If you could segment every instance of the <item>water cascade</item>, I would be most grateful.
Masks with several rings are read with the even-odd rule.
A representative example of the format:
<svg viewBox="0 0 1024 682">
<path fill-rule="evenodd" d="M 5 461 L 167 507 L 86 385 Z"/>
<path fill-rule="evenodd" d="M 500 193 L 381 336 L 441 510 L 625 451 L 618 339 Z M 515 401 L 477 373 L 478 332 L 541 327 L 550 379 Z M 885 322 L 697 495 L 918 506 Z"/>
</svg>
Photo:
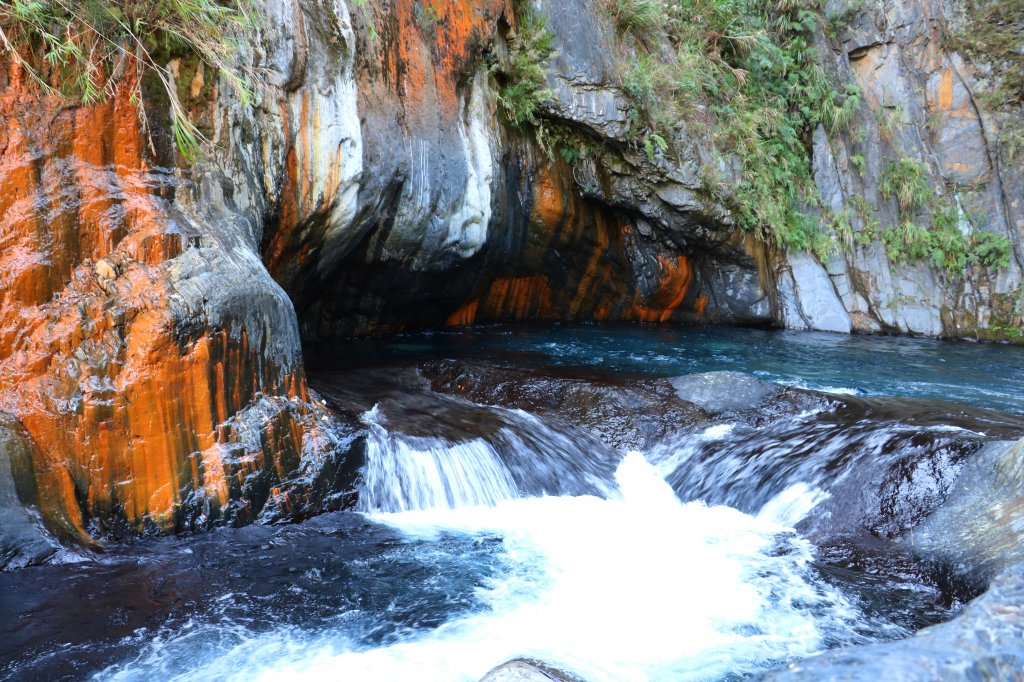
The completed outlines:
<svg viewBox="0 0 1024 682">
<path fill-rule="evenodd" d="M 594 494 L 607 495 L 614 489 L 611 479 L 618 456 L 588 439 L 573 440 L 572 436 L 546 424 L 534 416 L 519 410 L 492 410 L 489 416 L 500 424 L 500 428 L 487 434 L 456 442 L 437 436 L 413 436 L 388 431 L 386 416 L 376 407 L 362 416 L 368 428 L 367 461 L 358 509 L 370 512 L 395 512 L 441 508 L 454 509 L 478 506 L 494 506 L 501 502 L 525 496 Z"/>
<path fill-rule="evenodd" d="M 366 455 L 354 508 L 287 525 L 225 529 L 192 537 L 153 540 L 68 564 L 0 575 L 0 606 L 12 614 L 2 647 L 18 652 L 0 673 L 13 679 L 93 676 L 95 680 L 426 680 L 476 682 L 495 665 L 516 657 L 533 657 L 592 682 L 746 679 L 828 649 L 905 638 L 923 626 L 949 619 L 959 605 L 927 570 L 899 550 L 899 538 L 937 507 L 984 442 L 1014 437 L 1023 422 L 1013 414 L 947 409 L 936 401 L 905 405 L 889 398 L 776 392 L 778 402 L 714 414 L 690 409 L 656 415 L 690 415 L 644 451 L 615 449 L 571 417 L 603 397 L 602 408 L 641 422 L 643 400 L 675 400 L 672 385 L 647 378 L 581 379 L 576 375 L 477 374 L 516 389 L 505 395 L 542 395 L 537 412 L 485 403 L 467 382 L 445 393 L 403 364 L 399 372 L 355 381 L 342 374 L 315 385 L 328 404 L 361 423 Z M 579 399 L 561 414 L 549 406 Z M 81 622 L 103 622 L 104 629 L 82 628 Z"/>
</svg>

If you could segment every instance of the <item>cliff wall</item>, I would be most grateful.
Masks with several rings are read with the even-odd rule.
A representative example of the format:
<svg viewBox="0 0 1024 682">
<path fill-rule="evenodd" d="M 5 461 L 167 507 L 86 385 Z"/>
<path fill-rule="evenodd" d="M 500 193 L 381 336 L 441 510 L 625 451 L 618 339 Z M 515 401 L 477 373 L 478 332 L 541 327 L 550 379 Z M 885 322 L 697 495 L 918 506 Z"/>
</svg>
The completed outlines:
<svg viewBox="0 0 1024 682">
<path fill-rule="evenodd" d="M 536 2 L 554 51 L 545 63 L 547 96 L 528 125 L 511 125 L 499 99 L 524 32 L 524 7 L 505 0 L 408 0 L 350 3 L 334 0 L 262 0 L 260 25 L 242 56 L 262 78 L 251 102 L 199 60 L 178 57 L 165 64 L 185 108 L 209 143 L 204 157 L 188 161 L 175 148 L 165 101 L 151 82 L 141 109 L 126 86 L 99 103 L 75 106 L 29 79 L 18 59 L 7 59 L 0 89 L 0 276 L 0 400 L 4 439 L 10 445 L 11 479 L 54 534 L 86 540 L 300 516 L 343 505 L 357 429 L 331 422 L 306 389 L 300 342 L 432 326 L 529 319 L 661 322 L 702 320 L 842 331 L 881 331 L 1018 340 L 1021 336 L 1024 180 L 1019 154 L 1020 101 L 988 110 L 979 103 L 1003 65 L 957 51 L 948 37 L 970 28 L 963 4 L 914 0 L 829 2 L 814 37 L 828 73 L 862 92 L 863 103 L 845 132 L 809 131 L 806 142 L 821 205 L 806 209 L 837 244 L 828 258 L 786 249 L 741 230 L 728 195 L 737 165 L 715 150 L 708 131 L 677 135 L 671 155 L 645 142 L 622 66 L 635 54 L 603 0 Z M 1010 240 L 1010 258 L 998 267 L 967 261 L 960 267 L 905 257 L 896 226 L 932 221 L 940 207 L 963 237 L 987 232 Z M 910 216 L 881 184 L 895 163 L 916 169 L 931 198 Z M 708 167 L 722 182 L 709 189 Z"/>
</svg>

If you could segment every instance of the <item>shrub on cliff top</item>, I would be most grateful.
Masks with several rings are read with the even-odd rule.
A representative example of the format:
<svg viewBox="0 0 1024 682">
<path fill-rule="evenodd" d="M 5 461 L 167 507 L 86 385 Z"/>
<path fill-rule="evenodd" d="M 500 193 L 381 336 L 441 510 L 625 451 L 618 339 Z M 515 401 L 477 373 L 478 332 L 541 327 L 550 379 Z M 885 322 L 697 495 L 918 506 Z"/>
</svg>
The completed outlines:
<svg viewBox="0 0 1024 682">
<path fill-rule="evenodd" d="M 247 103 L 252 73 L 240 67 L 236 58 L 241 40 L 256 28 L 253 0 L 0 0 L 0 46 L 34 78 L 44 92 L 91 104 L 106 100 L 128 73 L 134 73 L 134 99 L 145 122 L 141 93 L 143 77 L 156 75 L 169 97 L 172 129 L 181 154 L 191 160 L 198 154 L 203 137 L 188 117 L 179 100 L 171 71 L 165 64 L 171 57 L 193 55 L 227 78 Z"/>
</svg>

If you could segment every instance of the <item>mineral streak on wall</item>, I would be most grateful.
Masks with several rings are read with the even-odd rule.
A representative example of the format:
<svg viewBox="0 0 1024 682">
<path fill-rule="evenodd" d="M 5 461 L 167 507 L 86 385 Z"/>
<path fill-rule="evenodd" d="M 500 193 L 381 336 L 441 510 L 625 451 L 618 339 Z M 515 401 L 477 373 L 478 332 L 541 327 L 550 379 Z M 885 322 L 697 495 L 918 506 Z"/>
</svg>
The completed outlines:
<svg viewBox="0 0 1024 682">
<path fill-rule="evenodd" d="M 17 64 L 10 64 L 8 81 L 0 96 L 0 112 L 6 123 L 0 139 L 0 407 L 19 421 L 35 453 L 29 474 L 41 512 L 51 529 L 65 536 L 169 531 L 205 523 L 196 519 L 195 499 L 208 517 L 224 516 L 231 501 L 241 502 L 233 517 L 254 519 L 260 508 L 245 509 L 252 495 L 232 495 L 250 470 L 271 468 L 301 452 L 307 419 L 305 379 L 297 357 L 272 355 L 262 328 L 255 346 L 244 323 L 224 310 L 216 326 L 200 309 L 186 316 L 190 283 L 176 274 L 187 250 L 196 249 L 204 237 L 170 203 L 177 180 L 170 170 L 150 165 L 137 107 L 123 84 L 109 101 L 92 106 L 67 107 L 59 98 L 44 96 Z M 259 426 L 273 451 L 232 452 L 231 421 L 258 399 L 282 400 L 276 417 Z M 288 472 L 280 469 L 271 478 L 284 480 Z"/>
<path fill-rule="evenodd" d="M 511 260 L 510 274 L 499 270 L 478 285 L 478 293 L 447 317 L 448 326 L 508 320 L 632 321 L 651 323 L 694 319 L 704 312 L 693 290 L 694 279 L 688 256 L 669 253 L 641 253 L 638 236 L 630 222 L 598 204 L 582 199 L 571 182 L 572 172 L 562 164 L 550 163 L 541 168 L 535 183 L 527 237 L 520 252 Z"/>
<path fill-rule="evenodd" d="M 674 322 L 700 320 L 840 331 L 879 331 L 1021 340 L 1024 176 L 1013 152 L 1013 112 L 986 113 L 979 104 L 984 72 L 942 38 L 955 21 L 946 3 L 892 0 L 884 12 L 872 5 L 830 2 L 828 12 L 851 15 L 832 37 L 820 32 L 817 47 L 831 76 L 863 92 L 849 131 L 809 130 L 812 169 L 823 209 L 812 216 L 832 231 L 830 216 L 849 218 L 849 241 L 824 264 L 808 253 L 785 252 L 739 231 L 728 194 L 738 171 L 699 130 L 678 129 L 670 153 L 648 153 L 621 76 L 635 54 L 599 0 L 535 1 L 554 43 L 538 125 L 511 126 L 498 102 L 520 27 L 512 0 L 371 0 L 355 3 L 302 0 L 258 0 L 264 21 L 245 54 L 264 79 L 252 107 L 200 60 L 181 57 L 168 64 L 184 106 L 210 141 L 209 155 L 193 164 L 176 155 L 158 82 L 143 89 L 149 130 L 124 86 L 105 103 L 80 107 L 46 94 L 9 58 L 0 74 L 0 355 L 0 444 L 20 439 L 15 460 L 22 498 L 37 500 L 51 529 L 70 536 L 114 536 L 299 516 L 342 505 L 356 426 L 339 435 L 306 390 L 300 343 L 417 328 L 511 320 Z M 904 222 L 896 198 L 882 193 L 877 182 L 891 162 L 910 161 L 971 240 L 986 231 L 1010 240 L 1014 249 L 1006 268 L 970 264 L 962 273 L 891 257 L 882 236 Z"/>
</svg>

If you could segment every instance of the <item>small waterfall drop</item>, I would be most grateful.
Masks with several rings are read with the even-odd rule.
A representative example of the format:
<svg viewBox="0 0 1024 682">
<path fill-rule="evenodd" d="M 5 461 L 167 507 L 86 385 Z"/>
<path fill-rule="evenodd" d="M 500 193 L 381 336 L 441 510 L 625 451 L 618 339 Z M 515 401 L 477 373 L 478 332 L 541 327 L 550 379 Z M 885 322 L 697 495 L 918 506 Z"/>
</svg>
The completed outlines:
<svg viewBox="0 0 1024 682">
<path fill-rule="evenodd" d="M 504 500 L 516 499 L 518 492 L 511 473 L 488 443 L 481 438 L 454 444 L 436 437 L 410 437 L 391 433 L 385 428 L 383 416 L 376 407 L 362 417 L 368 428 L 367 462 L 359 505 L 360 510 L 375 512 L 397 512 L 443 508 L 452 509 L 473 506 L 493 506 Z"/>
<path fill-rule="evenodd" d="M 357 508 L 361 511 L 387 513 L 486 506 L 491 507 L 508 500 L 548 495 L 594 495 L 606 497 L 615 493 L 614 472 L 620 458 L 618 454 L 582 434 L 562 431 L 530 414 L 516 410 L 494 410 L 492 415 L 500 419 L 501 427 L 490 433 L 460 441 L 434 436 L 414 436 L 390 429 L 388 420 L 378 406 L 362 415 L 368 428 L 366 464 Z"/>
</svg>

